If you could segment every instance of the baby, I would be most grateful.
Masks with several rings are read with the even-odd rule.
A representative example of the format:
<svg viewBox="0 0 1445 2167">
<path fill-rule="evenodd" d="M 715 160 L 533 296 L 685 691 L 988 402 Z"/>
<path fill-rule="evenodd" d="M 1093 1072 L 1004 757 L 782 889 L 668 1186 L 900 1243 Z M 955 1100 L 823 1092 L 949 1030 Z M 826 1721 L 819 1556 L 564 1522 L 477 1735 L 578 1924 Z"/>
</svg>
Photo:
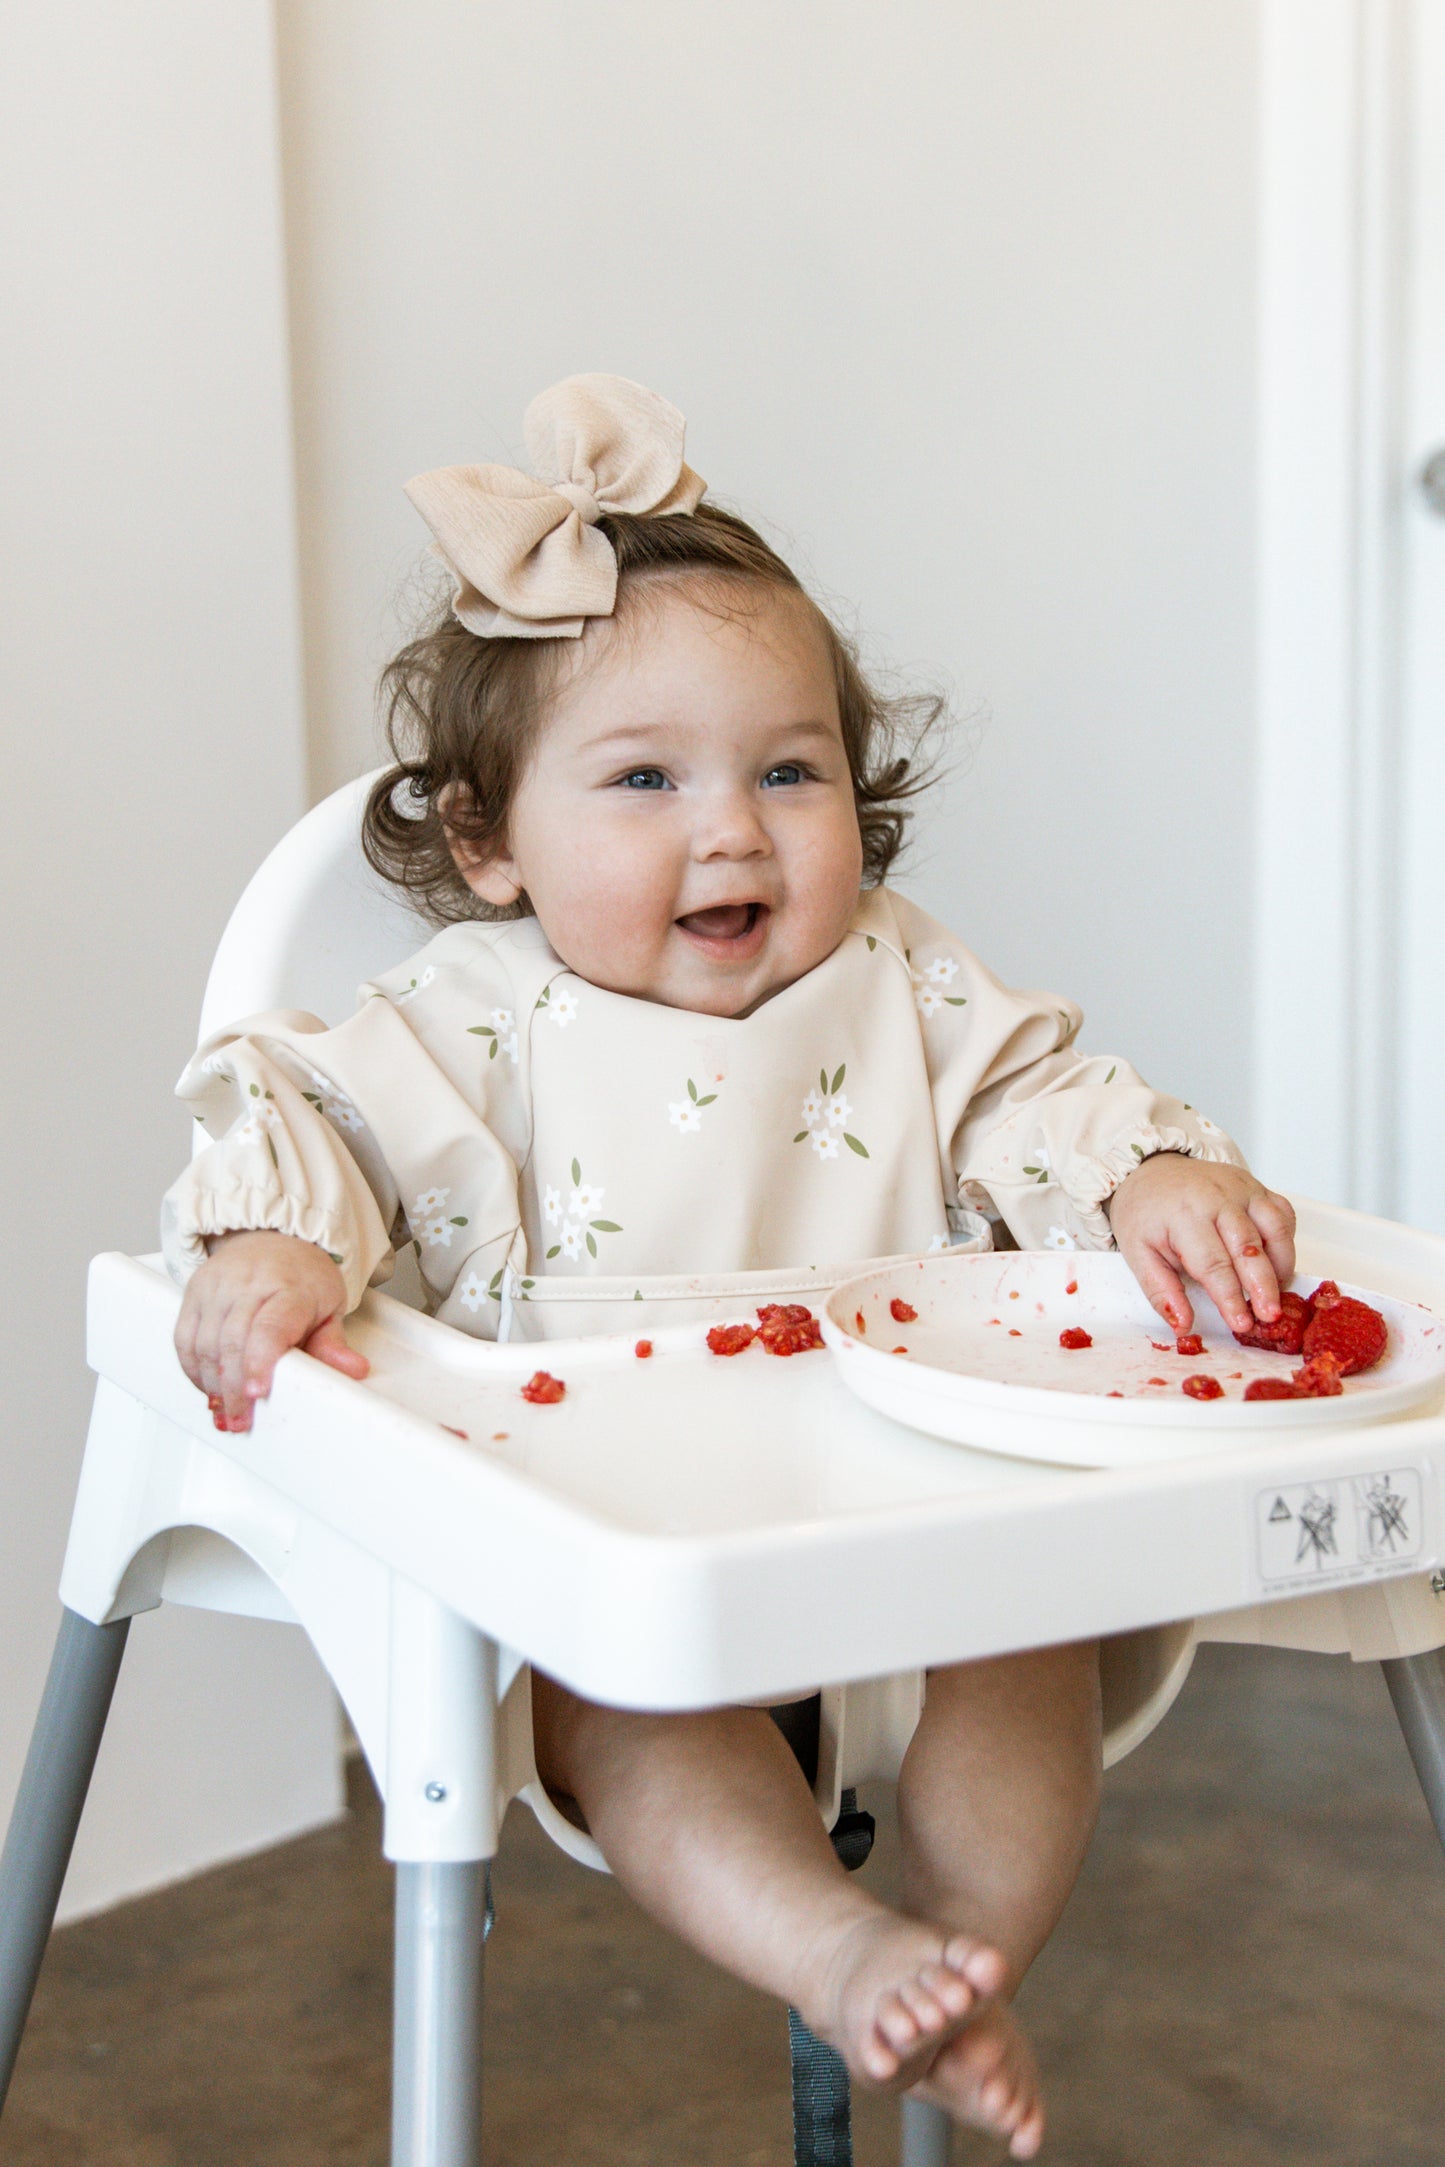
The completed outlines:
<svg viewBox="0 0 1445 2167">
<path fill-rule="evenodd" d="M 365 830 L 371 859 L 445 925 L 421 956 L 367 988 L 358 1015 L 334 1030 L 294 1013 L 255 1019 L 203 1047 L 179 1087 L 214 1138 L 167 1197 L 165 1245 L 185 1288 L 176 1346 L 222 1427 L 245 1428 L 282 1352 L 298 1347 L 356 1378 L 366 1373 L 342 1320 L 410 1239 L 435 1313 L 473 1333 L 495 1335 L 503 1302 L 530 1336 L 655 1319 L 683 1277 L 770 1270 L 769 1287 L 864 1259 L 945 1247 L 961 1210 L 982 1208 L 1023 1246 L 1118 1248 L 1176 1332 L 1193 1322 L 1185 1274 L 1205 1286 L 1232 1327 L 1274 1317 L 1293 1263 L 1291 1208 L 1252 1177 L 1223 1132 L 1116 1060 L 1074 1051 L 1079 1011 L 1051 997 L 1008 992 L 949 933 L 884 885 L 918 778 L 906 755 L 906 714 L 880 699 L 836 628 L 751 527 L 702 501 L 704 484 L 683 462 L 683 417 L 636 384 L 595 375 L 571 379 L 533 403 L 526 440 L 541 480 L 501 466 L 444 470 L 409 485 L 456 585 L 453 604 L 389 668 L 396 767 L 373 791 Z M 1034 2156 L 1044 2125 L 1035 2065 L 1008 2002 L 1068 1897 L 1094 1822 L 1100 1765 L 1098 1649 L 1075 1645 L 935 1670 L 899 1782 L 904 1908 L 887 1908 L 842 1871 L 782 1733 L 760 1708 L 652 1716 L 592 1705 L 540 1674 L 533 1680 L 537 1769 L 637 1899 L 715 1961 L 794 2004 L 861 2079 L 912 2091 Z"/>
</svg>

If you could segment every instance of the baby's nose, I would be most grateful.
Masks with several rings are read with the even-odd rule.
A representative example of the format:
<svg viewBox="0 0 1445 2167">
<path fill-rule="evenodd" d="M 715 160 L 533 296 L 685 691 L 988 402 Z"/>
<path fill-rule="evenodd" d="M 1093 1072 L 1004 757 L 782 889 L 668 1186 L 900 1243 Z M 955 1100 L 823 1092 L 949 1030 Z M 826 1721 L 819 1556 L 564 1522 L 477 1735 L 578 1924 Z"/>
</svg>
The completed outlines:
<svg viewBox="0 0 1445 2167">
<path fill-rule="evenodd" d="M 750 794 L 739 792 L 717 802 L 709 807 L 694 831 L 694 855 L 701 857 L 738 857 L 765 854 L 771 851 L 770 837 Z"/>
</svg>

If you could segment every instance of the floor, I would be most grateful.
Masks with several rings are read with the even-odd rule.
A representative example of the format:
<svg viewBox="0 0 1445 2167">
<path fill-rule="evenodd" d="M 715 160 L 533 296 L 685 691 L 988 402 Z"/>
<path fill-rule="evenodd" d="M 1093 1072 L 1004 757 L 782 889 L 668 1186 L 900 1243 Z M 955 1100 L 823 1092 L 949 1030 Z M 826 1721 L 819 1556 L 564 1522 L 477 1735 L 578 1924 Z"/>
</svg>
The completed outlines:
<svg viewBox="0 0 1445 2167">
<path fill-rule="evenodd" d="M 1445 2079 L 1445 1871 L 1376 1670 L 1323 1659 L 1208 1648 L 1168 1724 L 1109 1779 L 1101 1831 L 1069 1912 L 1022 1998 L 1046 2070 L 1053 2117 L 1045 2159 L 1072 2167 L 1440 2167 Z M 385 2167 L 390 1879 L 378 1858 L 376 1802 L 360 1773 L 348 1823 L 62 1931 L 50 1951 L 0 2139 L 1 2167 Z M 500 1921 L 489 1955 L 487 2167 L 786 2167 L 791 2157 L 782 2012 L 674 1948 L 607 1881 L 569 1865 L 520 1813 L 509 1821 L 496 1879 Z M 857 2103 L 857 2167 L 885 2167 L 894 2157 L 894 2105 L 872 2097 Z M 998 2160 L 997 2148 L 968 2138 L 957 2145 L 958 2167 Z M 867 1871 L 887 1880 L 887 1841 Z"/>
</svg>

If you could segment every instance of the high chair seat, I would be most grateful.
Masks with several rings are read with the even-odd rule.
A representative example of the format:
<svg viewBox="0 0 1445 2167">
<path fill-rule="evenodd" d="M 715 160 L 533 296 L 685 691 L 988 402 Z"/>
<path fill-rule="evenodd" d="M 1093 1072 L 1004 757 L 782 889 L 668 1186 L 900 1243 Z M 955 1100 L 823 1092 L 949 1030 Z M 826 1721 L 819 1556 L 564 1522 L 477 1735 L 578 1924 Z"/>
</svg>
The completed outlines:
<svg viewBox="0 0 1445 2167">
<path fill-rule="evenodd" d="M 1198 1638 L 1252 1639 L 1381 1659 L 1441 1836 L 1445 1838 L 1445 1689 L 1433 1651 L 1445 1643 L 1445 1608 L 1434 1588 L 1445 1465 L 1445 1417 L 1287 1434 L 1188 1461 L 1083 1474 L 943 1444 L 888 1423 L 842 1388 L 827 1357 L 717 1364 L 692 1323 L 658 1334 L 652 1361 L 636 1361 L 630 1335 L 549 1342 L 546 1364 L 568 1384 L 562 1405 L 533 1408 L 519 1397 L 537 1348 L 475 1341 L 374 1290 L 348 1326 L 373 1368 L 359 1384 L 296 1353 L 285 1357 L 250 1434 L 219 1435 L 171 1348 L 179 1295 L 153 1259 L 103 1255 L 91 1267 L 88 1356 L 99 1382 L 62 1582 L 63 1627 L 0 1871 L 0 2083 L 8 2081 L 131 1616 L 166 1601 L 298 1621 L 311 1637 L 349 1712 L 385 1802 L 385 1853 L 398 1864 L 393 2167 L 477 2167 L 480 2119 L 478 2040 L 486 1870 L 508 1801 L 522 1796 L 561 1845 L 596 1866 L 601 1859 L 538 1785 L 531 1749 L 529 1663 L 593 1698 L 654 1710 L 797 1698 L 822 1688 L 815 1795 L 830 1828 L 845 1789 L 898 1771 L 931 1665 L 1102 1634 L 1113 1758 L 1139 1741 L 1181 1687 Z M 317 808 L 268 859 L 240 904 L 215 959 L 205 1025 L 278 1004 L 342 1016 L 359 981 L 418 947 L 426 932 L 364 873 L 356 838 L 365 778 Z M 1408 1502 L 1404 1535 L 1375 1555 L 1361 1550 L 1306 1599 L 1270 1577 L 1255 1539 L 1261 1499 L 1301 1484 L 1350 1486 L 1386 1472 Z M 1445 1306 L 1445 1242 L 1327 1207 L 1301 1206 L 1302 1266 Z M 903 2155 L 908 2167 L 942 2167 L 948 2126 L 936 2112 L 907 2103 Z"/>
</svg>

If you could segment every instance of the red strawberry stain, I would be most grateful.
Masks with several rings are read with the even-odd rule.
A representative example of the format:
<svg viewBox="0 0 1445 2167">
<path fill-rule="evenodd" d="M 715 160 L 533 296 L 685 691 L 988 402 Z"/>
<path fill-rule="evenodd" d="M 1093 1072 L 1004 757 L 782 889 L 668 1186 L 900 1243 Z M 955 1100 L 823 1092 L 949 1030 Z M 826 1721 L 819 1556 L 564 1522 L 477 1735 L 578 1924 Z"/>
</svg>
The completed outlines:
<svg viewBox="0 0 1445 2167">
<path fill-rule="evenodd" d="M 907 1324 L 917 1320 L 917 1311 L 913 1306 L 900 1298 L 895 1297 L 890 1302 L 890 1314 L 894 1322 Z"/>
<path fill-rule="evenodd" d="M 1059 1336 L 1060 1347 L 1070 1350 L 1079 1350 L 1092 1347 L 1093 1343 L 1091 1335 L 1081 1327 L 1071 1327 L 1062 1331 Z"/>
<path fill-rule="evenodd" d="M 1212 1400 L 1224 1397 L 1224 1389 L 1217 1377 L 1202 1374 L 1190 1376 L 1182 1381 L 1181 1389 L 1185 1395 L 1198 1400 Z"/>
<path fill-rule="evenodd" d="M 556 1404 L 562 1400 L 566 1391 L 565 1383 L 544 1370 L 538 1370 L 521 1388 L 521 1396 L 531 1404 L 544 1405 Z"/>
</svg>

